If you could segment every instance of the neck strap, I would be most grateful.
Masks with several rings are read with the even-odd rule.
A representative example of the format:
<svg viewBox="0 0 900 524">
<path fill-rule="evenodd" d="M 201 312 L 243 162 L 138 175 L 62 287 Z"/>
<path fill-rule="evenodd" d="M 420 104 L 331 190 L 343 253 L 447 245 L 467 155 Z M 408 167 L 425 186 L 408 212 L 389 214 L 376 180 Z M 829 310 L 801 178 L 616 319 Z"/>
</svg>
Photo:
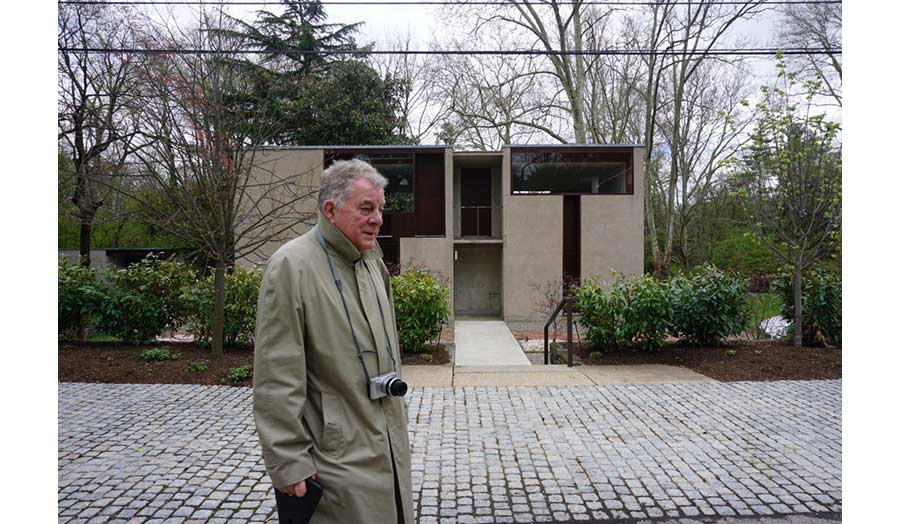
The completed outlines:
<svg viewBox="0 0 900 524">
<path fill-rule="evenodd" d="M 343 294 L 343 283 L 338 272 L 335 268 L 334 263 L 330 254 L 327 249 L 325 241 L 320 229 L 318 227 L 316 231 L 319 242 L 328 260 L 333 279 L 340 295 L 347 319 L 357 352 L 358 358 L 362 366 L 368 384 L 370 377 L 362 353 L 361 347 L 353 329 L 352 322 L 346 300 Z M 397 370 L 396 361 L 394 357 L 387 330 L 386 322 L 382 306 L 376 289 L 375 294 L 381 316 L 387 344 L 388 352 L 392 362 L 392 367 L 395 373 Z M 364 264 L 371 280 L 374 282 L 367 265 Z"/>
</svg>

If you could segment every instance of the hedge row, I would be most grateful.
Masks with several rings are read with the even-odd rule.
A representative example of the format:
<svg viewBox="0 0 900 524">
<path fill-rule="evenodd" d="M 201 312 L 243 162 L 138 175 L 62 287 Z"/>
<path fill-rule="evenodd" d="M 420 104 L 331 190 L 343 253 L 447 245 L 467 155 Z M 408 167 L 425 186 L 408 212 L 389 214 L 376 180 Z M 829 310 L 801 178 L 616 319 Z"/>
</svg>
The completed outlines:
<svg viewBox="0 0 900 524">
<path fill-rule="evenodd" d="M 658 350 L 668 334 L 686 342 L 699 345 L 717 345 L 724 337 L 739 334 L 743 328 L 747 286 L 746 279 L 736 274 L 724 272 L 707 265 L 692 274 L 675 276 L 666 281 L 661 281 L 650 275 L 628 278 L 616 276 L 614 282 L 606 290 L 597 278 L 590 278 L 574 292 L 581 322 L 587 329 L 587 339 L 598 350 L 634 347 L 649 350 Z"/>
<path fill-rule="evenodd" d="M 721 271 L 713 266 L 704 266 L 690 274 L 674 276 L 665 282 L 649 275 L 627 278 L 618 275 L 607 289 L 597 278 L 589 279 L 574 291 L 581 322 L 587 329 L 586 339 L 598 350 L 626 348 L 657 350 L 668 335 L 694 345 L 711 346 L 720 344 L 724 338 L 739 334 L 752 318 L 747 279 L 739 274 Z M 819 267 L 804 272 L 802 293 L 804 324 L 803 345 L 841 346 L 841 274 Z M 793 288 L 790 272 L 781 272 L 772 284 L 783 304 L 781 315 L 793 322 Z"/>
<path fill-rule="evenodd" d="M 151 342 L 164 330 L 182 328 L 191 331 L 200 344 L 211 344 L 214 296 L 214 276 L 202 277 L 188 264 L 149 257 L 126 268 L 105 271 L 102 278 L 93 270 L 70 264 L 61 258 L 58 269 L 58 332 L 63 335 L 69 335 L 83 327 L 90 327 L 104 334 L 122 339 L 126 343 L 139 344 Z M 256 308 L 261 272 L 257 270 L 236 266 L 226 274 L 225 343 L 231 345 L 251 342 L 255 326 Z"/>
<path fill-rule="evenodd" d="M 163 330 L 179 328 L 189 330 L 200 344 L 211 344 L 214 301 L 214 276 L 201 277 L 189 264 L 149 257 L 126 268 L 107 271 L 102 278 L 92 269 L 70 264 L 61 257 L 58 268 L 58 333 L 72 336 L 83 327 L 90 327 L 99 332 L 119 338 L 127 343 L 138 344 L 152 342 Z M 449 317 L 449 291 L 433 274 L 419 270 L 411 270 L 392 278 L 400 344 L 403 351 L 418 351 L 439 336 L 442 326 Z M 225 336 L 225 345 L 252 344 L 262 271 L 236 266 L 226 274 Z"/>
</svg>

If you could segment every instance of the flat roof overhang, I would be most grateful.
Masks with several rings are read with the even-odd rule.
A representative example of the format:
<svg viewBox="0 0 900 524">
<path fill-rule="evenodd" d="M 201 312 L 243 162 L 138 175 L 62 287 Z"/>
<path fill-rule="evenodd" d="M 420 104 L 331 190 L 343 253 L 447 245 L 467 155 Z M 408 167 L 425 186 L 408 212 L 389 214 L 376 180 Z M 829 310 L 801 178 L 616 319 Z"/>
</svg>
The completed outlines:
<svg viewBox="0 0 900 524">
<path fill-rule="evenodd" d="M 645 145 L 637 144 L 506 144 L 502 147 L 505 149 L 510 148 L 521 148 L 526 149 L 530 148 L 539 149 L 560 149 L 564 148 L 583 149 L 592 149 L 596 148 L 603 149 L 643 148 L 645 148 Z"/>
<path fill-rule="evenodd" d="M 452 145 L 409 145 L 400 144 L 396 145 L 275 145 L 257 146 L 261 150 L 365 150 L 406 151 L 433 151 L 453 149 Z M 582 149 L 608 149 L 645 148 L 645 145 L 637 144 L 504 144 L 500 151 L 490 151 L 454 150 L 454 156 L 465 157 L 476 157 L 480 156 L 489 157 L 502 154 L 502 150 L 511 148 L 534 149 L 561 149 L 565 148 Z"/>
<path fill-rule="evenodd" d="M 266 150 L 366 150 L 372 150 L 376 151 L 380 150 L 391 151 L 443 151 L 453 146 L 437 145 L 281 145 L 277 146 L 261 146 L 257 149 Z"/>
</svg>

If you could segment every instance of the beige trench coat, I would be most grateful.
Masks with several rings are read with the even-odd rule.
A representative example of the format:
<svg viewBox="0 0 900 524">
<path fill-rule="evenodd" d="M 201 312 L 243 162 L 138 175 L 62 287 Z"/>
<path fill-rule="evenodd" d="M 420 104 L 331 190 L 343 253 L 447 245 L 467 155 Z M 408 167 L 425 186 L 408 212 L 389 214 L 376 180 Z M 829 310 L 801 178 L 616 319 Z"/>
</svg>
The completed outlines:
<svg viewBox="0 0 900 524">
<path fill-rule="evenodd" d="M 276 487 L 288 486 L 318 473 L 325 493 L 312 520 L 315 524 L 397 523 L 394 475 L 398 483 L 406 524 L 413 524 L 410 452 L 407 429 L 407 410 L 404 398 L 386 397 L 372 401 L 341 298 L 315 230 L 320 229 L 342 282 L 353 331 L 358 339 L 370 377 L 394 370 L 387 342 L 388 338 L 398 373 L 401 369 L 390 279 L 378 247 L 362 256 L 345 235 L 320 214 L 319 225 L 308 233 L 283 245 L 268 261 L 260 290 L 255 341 L 254 378 L 254 415 L 266 469 Z"/>
</svg>

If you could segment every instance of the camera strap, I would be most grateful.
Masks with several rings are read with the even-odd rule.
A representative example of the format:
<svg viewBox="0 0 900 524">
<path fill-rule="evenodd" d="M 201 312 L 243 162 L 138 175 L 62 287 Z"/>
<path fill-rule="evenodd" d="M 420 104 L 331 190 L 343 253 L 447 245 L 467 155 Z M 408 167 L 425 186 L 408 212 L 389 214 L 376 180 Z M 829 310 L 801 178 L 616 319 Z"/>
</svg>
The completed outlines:
<svg viewBox="0 0 900 524">
<path fill-rule="evenodd" d="M 316 227 L 316 231 L 319 242 L 323 249 L 328 260 L 333 279 L 341 297 L 342 302 L 357 352 L 359 360 L 362 366 L 366 379 L 367 385 L 370 381 L 370 376 L 367 370 L 359 343 L 353 328 L 348 306 L 342 291 L 342 281 L 334 266 L 333 260 L 328 252 L 323 236 L 320 229 Z"/>
<path fill-rule="evenodd" d="M 377 285 L 369 267 L 364 262 L 364 265 L 375 290 L 375 295 L 381 317 L 382 318 L 383 328 L 385 334 L 387 349 L 392 362 L 392 367 L 394 372 L 397 372 L 397 366 L 387 329 L 386 320 L 380 298 L 377 292 Z"/>
<path fill-rule="evenodd" d="M 316 231 L 319 242 L 323 249 L 328 260 L 330 269 L 336 286 L 339 292 L 357 352 L 359 360 L 361 364 L 368 384 L 370 378 L 362 353 L 361 348 L 353 328 L 348 306 L 342 290 L 343 284 L 338 272 L 335 268 L 332 258 L 327 249 L 321 230 L 317 227 Z M 375 295 L 381 317 L 386 340 L 388 354 L 392 363 L 392 368 L 395 373 L 397 372 L 397 366 L 387 329 L 386 319 L 376 286 Z M 374 287 L 375 281 L 367 264 L 363 261 L 364 266 Z"/>
</svg>

